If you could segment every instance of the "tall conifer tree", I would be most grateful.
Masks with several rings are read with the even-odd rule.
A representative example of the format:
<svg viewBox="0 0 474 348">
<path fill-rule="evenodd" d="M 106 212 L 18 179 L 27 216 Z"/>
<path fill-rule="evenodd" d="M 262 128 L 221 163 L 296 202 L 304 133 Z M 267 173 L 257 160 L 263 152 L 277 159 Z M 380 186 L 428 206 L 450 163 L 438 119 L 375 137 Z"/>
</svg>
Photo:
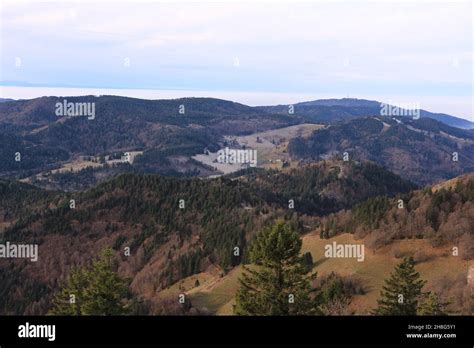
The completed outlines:
<svg viewBox="0 0 474 348">
<path fill-rule="evenodd" d="M 374 312 L 374 314 L 381 315 L 410 315 L 412 316 L 417 314 L 418 306 L 420 300 L 423 295 L 422 291 L 425 281 L 421 280 L 419 274 L 414 267 L 414 261 L 412 257 L 406 257 L 401 263 L 396 266 L 394 271 L 389 278 L 385 280 L 385 284 L 382 289 L 380 298 L 378 301 L 378 306 Z"/>
<path fill-rule="evenodd" d="M 58 315 L 121 315 L 127 313 L 127 309 L 124 303 L 127 297 L 128 289 L 127 281 L 123 279 L 114 271 L 113 262 L 113 253 L 111 249 L 103 250 L 99 259 L 95 261 L 90 268 L 79 268 L 72 271 L 67 284 L 53 299 L 53 307 L 49 314 Z"/>
<path fill-rule="evenodd" d="M 312 295 L 311 281 L 316 275 L 308 273 L 308 268 L 300 254 L 302 242 L 299 236 L 289 225 L 279 222 L 273 226 L 268 227 L 258 234 L 250 247 L 249 258 L 254 265 L 244 268 L 244 272 L 240 280 L 240 287 L 237 292 L 234 312 L 239 315 L 305 315 L 320 314 L 318 304 Z"/>
</svg>

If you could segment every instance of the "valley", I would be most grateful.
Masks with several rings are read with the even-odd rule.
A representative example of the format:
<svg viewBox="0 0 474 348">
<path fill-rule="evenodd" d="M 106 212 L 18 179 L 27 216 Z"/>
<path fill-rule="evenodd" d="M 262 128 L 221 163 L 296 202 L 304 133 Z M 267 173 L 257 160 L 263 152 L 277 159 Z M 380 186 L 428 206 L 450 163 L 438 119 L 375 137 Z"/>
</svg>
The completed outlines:
<svg viewBox="0 0 474 348">
<path fill-rule="evenodd" d="M 294 105 L 294 114 L 288 114 L 288 106 L 254 107 L 212 98 L 185 98 L 173 100 L 146 100 L 109 96 L 68 97 L 71 102 L 95 103 L 95 118 L 59 118 L 53 112 L 57 97 L 1 102 L 0 110 L 0 242 L 38 244 L 38 262 L 32 263 L 8 259 L 0 260 L 0 313 L 46 315 L 51 309 L 55 298 L 76 268 L 89 267 L 101 252 L 110 247 L 116 261 L 116 275 L 127 280 L 127 305 L 141 315 L 232 315 L 244 267 L 257 267 L 249 262 L 251 245 L 262 230 L 282 220 L 297 233 L 302 243 L 301 254 L 318 275 L 312 286 L 316 289 L 335 278 L 349 290 L 350 304 L 333 313 L 356 315 L 372 314 L 386 277 L 403 258 L 411 255 L 427 287 L 449 303 L 449 310 L 458 314 L 473 314 L 474 307 L 466 277 L 474 256 L 474 134 L 469 124 L 452 116 L 420 112 L 421 119 L 381 116 L 377 102 L 347 99 L 314 101 Z M 223 148 L 257 155 L 257 164 L 224 162 L 219 159 Z M 337 257 L 326 257 L 325 247 L 333 244 L 345 246 L 361 245 L 358 256 L 341 254 Z M 184 303 L 176 302 L 180 295 L 186 296 Z M 21 153 L 21 161 L 15 161 L 15 153 Z"/>
</svg>

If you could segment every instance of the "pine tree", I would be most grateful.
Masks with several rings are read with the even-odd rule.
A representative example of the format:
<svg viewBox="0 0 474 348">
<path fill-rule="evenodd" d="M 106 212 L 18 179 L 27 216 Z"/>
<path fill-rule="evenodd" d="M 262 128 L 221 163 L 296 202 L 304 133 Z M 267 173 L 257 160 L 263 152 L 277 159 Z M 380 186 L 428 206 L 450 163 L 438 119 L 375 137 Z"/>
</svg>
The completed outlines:
<svg viewBox="0 0 474 348">
<path fill-rule="evenodd" d="M 382 289 L 381 293 L 381 297 L 378 301 L 378 307 L 373 314 L 382 315 L 416 315 L 417 313 L 419 300 L 423 296 L 422 289 L 426 281 L 421 280 L 419 274 L 414 267 L 414 261 L 412 257 L 407 257 L 399 264 L 395 268 L 389 279 L 385 279 L 385 284 Z"/>
<path fill-rule="evenodd" d="M 128 286 L 127 281 L 123 279 L 114 271 L 113 252 L 110 248 L 103 250 L 98 260 L 94 261 L 90 268 L 79 268 L 72 271 L 67 285 L 53 298 L 53 307 L 50 311 L 50 314 L 57 315 L 122 315 L 127 313 L 127 309 L 124 303 L 128 293 Z"/>
<path fill-rule="evenodd" d="M 418 315 L 423 315 L 440 316 L 447 315 L 445 308 L 448 304 L 448 303 L 441 302 L 439 298 L 435 293 L 429 292 L 426 297 L 426 300 L 421 303 L 418 309 Z"/>
<path fill-rule="evenodd" d="M 86 269 L 74 268 L 69 276 L 68 285 L 61 290 L 53 299 L 53 307 L 50 311 L 50 314 L 57 315 L 62 315 L 77 316 L 81 315 L 81 305 L 84 298 L 84 291 L 88 282 Z"/>
<path fill-rule="evenodd" d="M 236 304 L 233 311 L 239 315 L 303 315 L 320 314 L 318 304 L 312 295 L 311 280 L 315 278 L 316 274 L 308 274 L 308 269 L 300 255 L 301 247 L 301 241 L 297 232 L 283 222 L 279 222 L 273 226 L 265 228 L 262 232 L 257 235 L 249 250 L 249 259 L 254 265 L 248 267 L 244 266 L 244 273 L 239 280 L 240 286 L 236 295 Z"/>
</svg>

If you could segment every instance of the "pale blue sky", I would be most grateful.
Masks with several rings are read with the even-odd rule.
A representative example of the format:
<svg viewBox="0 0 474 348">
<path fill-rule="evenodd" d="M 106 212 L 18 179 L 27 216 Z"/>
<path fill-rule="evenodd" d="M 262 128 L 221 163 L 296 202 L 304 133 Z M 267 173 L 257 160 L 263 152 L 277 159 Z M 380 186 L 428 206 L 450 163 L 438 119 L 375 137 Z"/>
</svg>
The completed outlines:
<svg viewBox="0 0 474 348">
<path fill-rule="evenodd" d="M 28 84 L 51 87 L 80 87 L 166 89 L 202 91 L 282 94 L 308 96 L 351 96 L 421 102 L 421 108 L 434 109 L 428 101 L 445 101 L 445 108 L 431 110 L 447 112 L 472 119 L 472 68 L 473 64 L 472 35 L 472 5 L 471 1 L 451 2 L 404 1 L 400 2 L 347 1 L 281 2 L 242 2 L 222 3 L 101 1 L 71 2 L 67 1 L 41 2 L 2 0 L 2 19 L 1 84 L 19 86 Z"/>
</svg>

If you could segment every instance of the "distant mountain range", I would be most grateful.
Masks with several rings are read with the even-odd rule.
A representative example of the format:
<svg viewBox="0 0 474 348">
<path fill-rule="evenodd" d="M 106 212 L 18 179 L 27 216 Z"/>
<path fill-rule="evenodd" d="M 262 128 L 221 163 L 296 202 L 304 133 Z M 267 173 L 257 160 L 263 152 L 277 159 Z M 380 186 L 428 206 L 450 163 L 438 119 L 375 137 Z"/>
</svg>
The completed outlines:
<svg viewBox="0 0 474 348">
<path fill-rule="evenodd" d="M 330 127 L 314 134 L 310 141 L 299 138 L 290 143 L 290 152 L 294 158 L 314 158 L 344 150 L 355 151 L 354 155 L 360 158 L 377 162 L 419 184 L 425 184 L 459 175 L 473 169 L 473 142 L 474 130 L 464 130 L 459 127 L 470 128 L 474 123 L 451 116 L 421 111 L 421 120 L 414 120 L 410 117 L 380 118 L 381 103 L 373 101 L 353 99 L 320 100 L 295 104 L 291 114 L 288 105 L 255 107 L 213 98 L 186 98 L 170 100 L 146 100 L 113 96 L 86 96 L 82 97 L 46 97 L 28 100 L 9 101 L 0 103 L 0 176 L 25 178 L 40 173 L 44 173 L 75 160 L 80 156 L 103 157 L 130 151 L 143 152 L 132 165 L 123 166 L 113 172 L 146 172 L 177 176 L 184 175 L 207 175 L 210 169 L 190 157 L 206 150 L 217 151 L 225 141 L 225 136 L 243 135 L 305 123 L 320 123 Z M 65 101 L 76 103 L 95 103 L 95 118 L 91 121 L 86 117 L 58 117 L 55 113 L 56 103 Z M 448 162 L 450 154 L 459 150 L 460 161 L 453 166 Z M 100 177 L 104 178 L 112 173 L 109 169 L 101 169 Z M 14 161 L 16 152 L 21 154 L 21 161 Z M 321 135 L 326 135 L 324 143 L 319 141 Z"/>
<path fill-rule="evenodd" d="M 330 123 L 335 121 L 367 116 L 381 116 L 382 102 L 361 99 L 347 98 L 342 99 L 325 99 L 298 103 L 293 105 L 295 114 L 302 116 L 313 122 Z M 465 119 L 441 113 L 434 113 L 420 109 L 420 117 L 425 118 L 432 118 L 453 127 L 468 129 L 474 129 L 474 123 Z M 258 108 L 268 112 L 284 114 L 288 113 L 289 105 L 278 105 L 276 106 L 263 106 Z"/>
<path fill-rule="evenodd" d="M 379 116 L 383 103 L 376 101 L 353 98 L 342 98 L 340 99 L 322 99 L 291 104 L 294 108 L 293 116 L 306 118 L 304 120 L 325 123 L 329 123 L 345 119 L 369 116 Z M 270 106 L 263 106 L 251 107 L 238 103 L 212 98 L 184 98 L 172 100 L 150 100 L 113 96 L 107 96 L 97 97 L 86 96 L 82 97 L 63 97 L 70 100 L 89 100 L 95 97 L 97 102 L 104 100 L 124 100 L 133 101 L 132 105 L 142 104 L 142 107 L 153 108 L 156 112 L 157 109 L 169 107 L 177 102 L 184 102 L 192 100 L 197 103 L 206 103 L 209 107 L 208 112 L 215 106 L 215 111 L 223 111 L 240 114 L 244 112 L 251 114 L 260 112 L 258 110 L 273 114 L 288 114 L 290 104 Z M 474 122 L 458 117 L 442 113 L 435 113 L 420 109 L 420 117 L 426 117 L 434 119 L 454 127 L 469 129 L 474 129 Z M 57 97 L 43 97 L 27 100 L 17 100 L 6 98 L 0 98 L 0 103 L 7 102 L 20 102 L 22 105 L 35 108 L 34 104 L 38 103 L 37 107 L 44 103 L 58 99 Z"/>
<path fill-rule="evenodd" d="M 212 98 L 187 98 L 172 100 L 146 100 L 109 96 L 96 97 L 87 95 L 86 97 L 49 97 L 0 103 L 0 174 L 5 173 L 29 175 L 52 168 L 57 162 L 69 160 L 79 155 L 95 156 L 108 154 L 112 152 L 140 150 L 145 152 L 141 161 L 143 166 L 140 170 L 148 171 L 169 172 L 171 164 L 167 163 L 167 158 L 171 156 L 190 156 L 207 149 L 216 151 L 224 135 L 240 135 L 288 126 L 302 122 L 302 120 L 288 115 L 271 114 L 245 105 Z M 90 120 L 85 117 L 58 117 L 55 113 L 55 103 L 62 103 L 65 99 L 71 103 L 95 103 L 95 119 Z M 22 160 L 17 162 L 11 160 L 16 152 L 22 153 Z"/>
</svg>

